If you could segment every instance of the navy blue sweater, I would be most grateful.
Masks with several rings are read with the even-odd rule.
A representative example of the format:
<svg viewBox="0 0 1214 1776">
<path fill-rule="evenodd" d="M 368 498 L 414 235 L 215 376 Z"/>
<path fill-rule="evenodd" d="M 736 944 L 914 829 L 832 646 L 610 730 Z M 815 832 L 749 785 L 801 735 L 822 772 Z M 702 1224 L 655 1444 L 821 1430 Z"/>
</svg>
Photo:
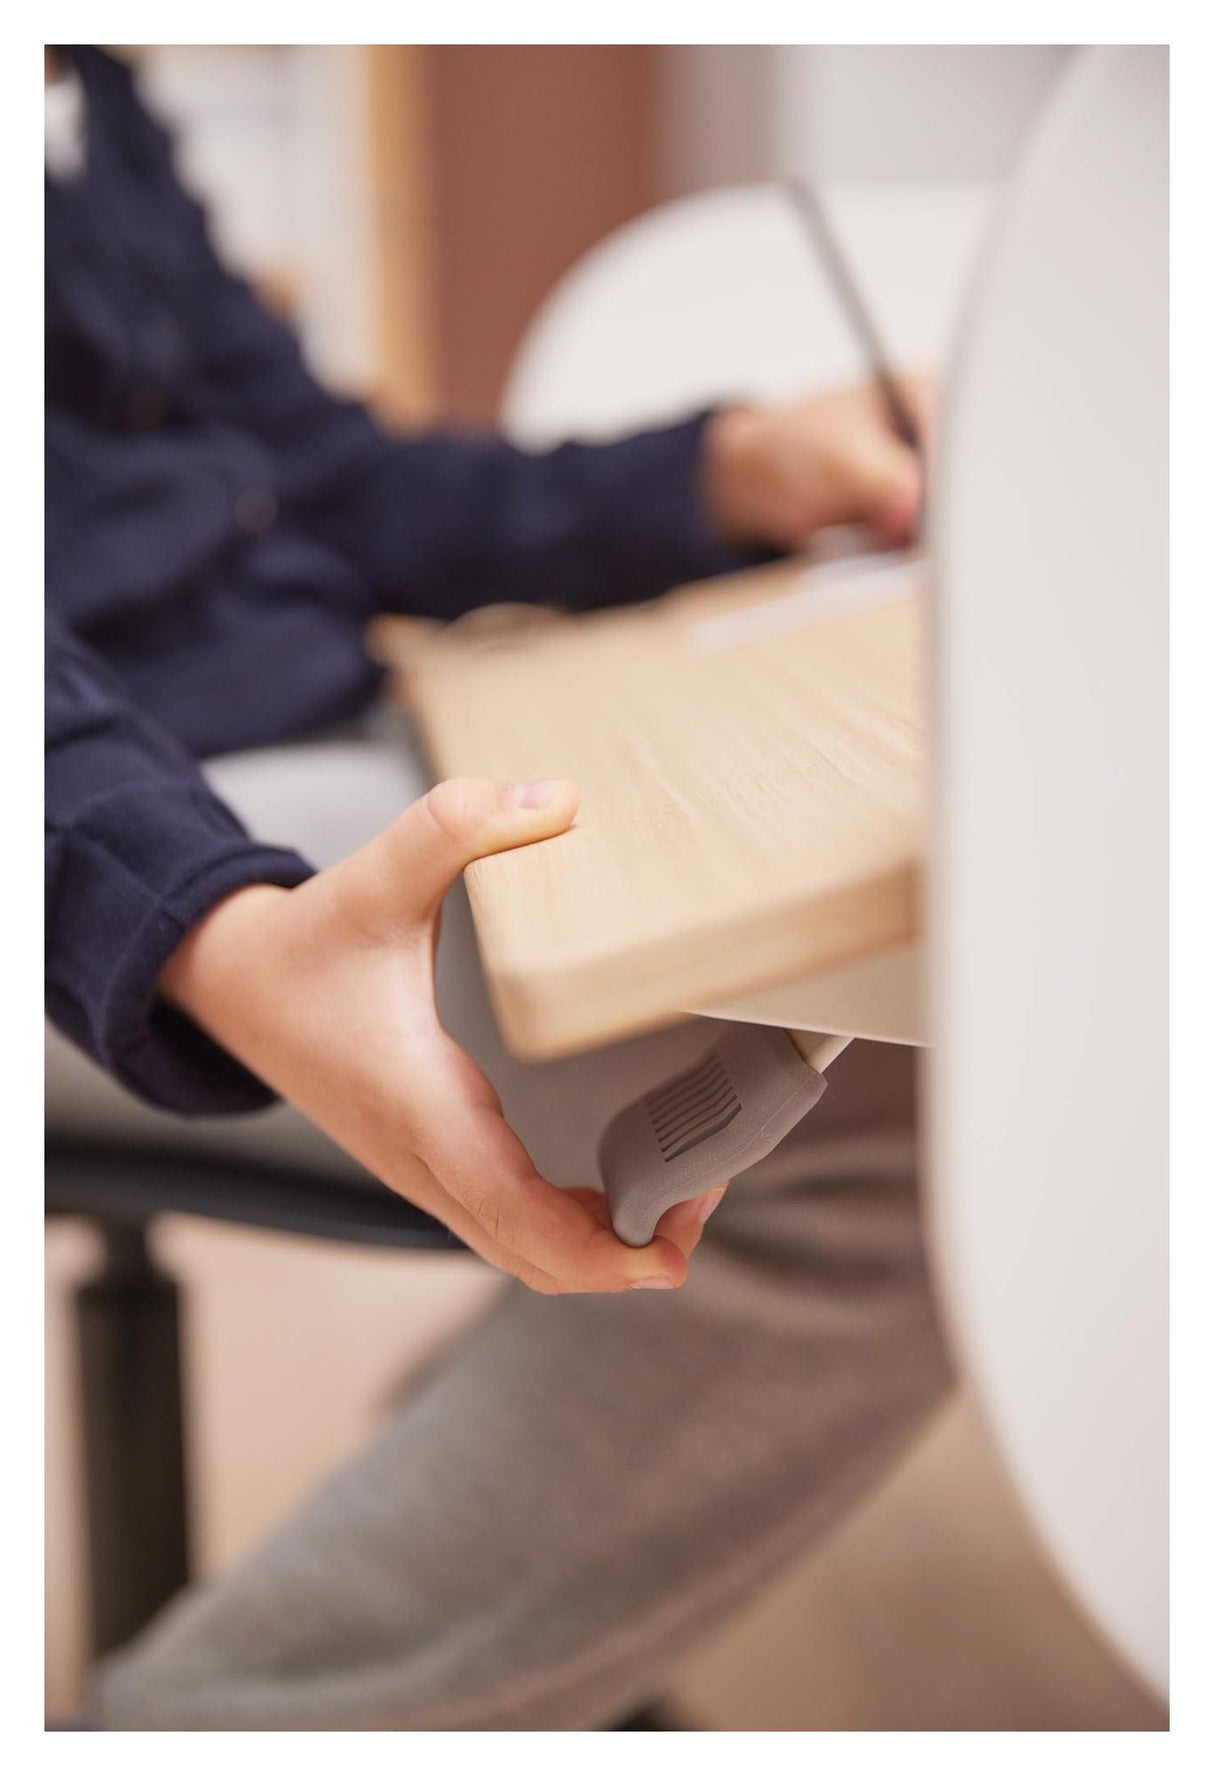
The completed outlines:
<svg viewBox="0 0 1214 1776">
<path fill-rule="evenodd" d="M 86 88 L 87 168 L 79 180 L 46 182 L 46 506 L 47 528 L 46 771 L 48 1011 L 56 1025 L 141 1098 L 180 1112 L 232 1112 L 268 1102 L 263 1086 L 155 994 L 156 976 L 184 933 L 227 892 L 253 881 L 295 886 L 311 872 L 303 857 L 256 842 L 204 783 L 196 759 L 301 735 L 354 714 L 374 695 L 379 676 L 361 641 L 367 620 L 385 609 L 448 618 L 495 600 L 549 602 L 578 610 L 651 596 L 674 583 L 738 565 L 708 530 L 696 490 L 703 418 L 606 446 L 567 445 L 537 456 L 492 437 L 388 436 L 359 405 L 331 398 L 308 374 L 293 338 L 215 258 L 201 212 L 175 179 L 167 137 L 140 104 L 125 66 L 93 49 L 65 51 Z"/>
</svg>

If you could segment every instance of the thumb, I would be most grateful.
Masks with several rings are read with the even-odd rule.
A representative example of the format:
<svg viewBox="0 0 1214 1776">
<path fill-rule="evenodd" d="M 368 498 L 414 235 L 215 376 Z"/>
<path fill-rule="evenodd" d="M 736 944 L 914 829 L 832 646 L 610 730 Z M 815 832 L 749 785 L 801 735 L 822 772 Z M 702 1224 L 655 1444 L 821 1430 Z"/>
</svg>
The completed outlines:
<svg viewBox="0 0 1214 1776">
<path fill-rule="evenodd" d="M 365 851 L 375 854 L 365 880 L 367 888 L 380 900 L 388 924 L 398 925 L 402 918 L 426 918 L 436 910 L 448 888 L 473 860 L 560 834 L 571 825 L 579 803 L 575 785 L 561 780 L 518 783 L 461 777 L 441 782 L 403 812 Z"/>
</svg>

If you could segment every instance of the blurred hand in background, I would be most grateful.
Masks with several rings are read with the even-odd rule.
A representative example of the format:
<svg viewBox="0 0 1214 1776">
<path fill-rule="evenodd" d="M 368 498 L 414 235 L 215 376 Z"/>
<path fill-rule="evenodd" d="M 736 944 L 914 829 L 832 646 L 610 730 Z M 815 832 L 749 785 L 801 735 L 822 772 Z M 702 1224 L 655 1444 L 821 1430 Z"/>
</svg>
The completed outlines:
<svg viewBox="0 0 1214 1776">
<path fill-rule="evenodd" d="M 916 533 L 923 494 L 923 458 L 896 434 L 880 390 L 868 382 L 831 390 L 791 404 L 723 409 L 709 424 L 705 447 L 705 492 L 713 518 L 725 539 L 789 550 L 804 546 L 817 531 L 840 524 L 865 525 L 884 543 L 896 547 L 910 542 Z M 934 397 L 933 379 L 923 374 L 899 377 L 901 391 L 923 437 L 929 435 Z"/>
</svg>

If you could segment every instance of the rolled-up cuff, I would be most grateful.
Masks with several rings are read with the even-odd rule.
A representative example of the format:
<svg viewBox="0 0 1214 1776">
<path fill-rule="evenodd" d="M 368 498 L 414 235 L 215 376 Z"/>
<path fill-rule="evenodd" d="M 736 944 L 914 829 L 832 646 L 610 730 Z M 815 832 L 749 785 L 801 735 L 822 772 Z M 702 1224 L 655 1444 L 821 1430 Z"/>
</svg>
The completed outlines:
<svg viewBox="0 0 1214 1776">
<path fill-rule="evenodd" d="M 275 1094 L 190 1019 L 160 997 L 156 985 L 164 965 L 190 929 L 213 907 L 237 889 L 258 883 L 294 888 L 314 873 L 309 863 L 292 851 L 246 844 L 208 863 L 164 900 L 151 900 L 132 921 L 128 940 L 115 960 L 104 1004 L 99 1058 L 115 1078 L 145 1102 L 183 1115 L 216 1115 L 254 1111 L 275 1101 Z"/>
<path fill-rule="evenodd" d="M 778 558 L 778 552 L 769 548 L 741 546 L 724 542 L 715 528 L 705 500 L 703 463 L 706 428 L 717 410 L 706 410 L 683 422 L 661 430 L 637 435 L 619 448 L 630 453 L 628 468 L 634 490 L 645 490 L 645 500 L 633 499 L 629 510 L 644 513 L 636 524 L 634 547 L 648 535 L 654 556 L 654 577 L 667 585 L 720 576 Z"/>
</svg>

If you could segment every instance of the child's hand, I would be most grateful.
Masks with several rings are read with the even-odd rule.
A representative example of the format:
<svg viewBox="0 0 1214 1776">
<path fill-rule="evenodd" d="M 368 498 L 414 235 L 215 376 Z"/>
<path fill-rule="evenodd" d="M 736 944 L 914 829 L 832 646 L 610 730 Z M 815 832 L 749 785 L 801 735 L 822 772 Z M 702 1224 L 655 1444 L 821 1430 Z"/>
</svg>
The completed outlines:
<svg viewBox="0 0 1214 1776">
<path fill-rule="evenodd" d="M 865 524 L 890 545 L 909 542 L 915 534 L 923 492 L 921 458 L 894 432 L 884 402 L 873 384 L 860 384 L 830 391 L 789 405 L 726 408 L 710 421 L 705 444 L 705 486 L 709 506 L 721 534 L 732 540 L 793 549 L 804 545 L 816 531 L 838 524 Z M 930 430 L 932 385 L 924 375 L 899 377 L 900 389 L 925 438 Z"/>
<path fill-rule="evenodd" d="M 573 785 L 561 782 L 517 786 L 480 779 L 442 782 L 363 849 L 291 891 L 263 884 L 240 890 L 214 908 L 182 942 L 160 977 L 163 994 L 390 1186 L 440 1219 L 482 1256 L 545 1293 L 679 1286 L 717 1192 L 668 1212 L 651 1246 L 635 1251 L 616 1239 L 598 1191 L 560 1191 L 541 1178 L 503 1119 L 498 1099 L 485 1075 L 442 1029 L 434 1005 L 433 962 L 441 900 L 466 865 L 476 858 L 559 834 L 572 823 L 578 799 Z"/>
</svg>

